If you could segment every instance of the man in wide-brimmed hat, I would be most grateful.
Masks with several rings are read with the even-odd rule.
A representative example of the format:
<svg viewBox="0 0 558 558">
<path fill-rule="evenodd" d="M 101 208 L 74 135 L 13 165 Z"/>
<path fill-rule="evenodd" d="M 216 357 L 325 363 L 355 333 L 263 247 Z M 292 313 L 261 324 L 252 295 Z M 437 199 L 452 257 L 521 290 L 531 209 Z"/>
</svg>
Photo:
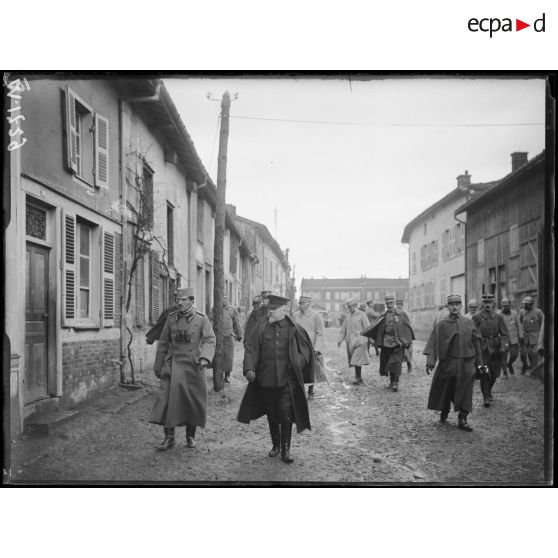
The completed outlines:
<svg viewBox="0 0 558 558">
<path fill-rule="evenodd" d="M 267 416 L 272 443 L 272 448 L 268 455 L 273 458 L 280 453 L 284 463 L 292 463 L 293 459 L 290 454 L 292 423 L 296 423 L 297 433 L 311 428 L 304 384 L 314 382 L 314 352 L 311 341 L 305 330 L 291 319 L 287 312 L 288 298 L 276 295 L 269 295 L 269 313 L 267 318 L 259 320 L 247 335 L 243 367 L 245 377 L 249 382 L 240 407 L 237 419 L 241 422 L 248 423 L 264 415 Z"/>
<path fill-rule="evenodd" d="M 169 314 L 162 331 L 159 342 L 154 367 L 155 374 L 160 380 L 160 391 L 150 417 L 150 422 L 163 425 L 165 437 L 158 450 L 166 451 L 175 447 L 175 426 L 186 426 L 186 438 L 189 449 L 195 447 L 196 426 L 205 427 L 207 410 L 207 384 L 206 369 L 214 357 L 216 339 L 208 317 L 194 308 L 194 289 L 184 288 L 177 291 L 177 310 Z"/>
<path fill-rule="evenodd" d="M 440 411 L 440 422 L 445 423 L 449 415 L 451 402 L 458 413 L 458 428 L 468 432 L 472 431 L 472 427 L 468 423 L 467 418 L 472 409 L 473 390 L 476 368 L 483 366 L 480 333 L 471 319 L 461 315 L 462 300 L 460 295 L 449 295 L 447 299 L 449 315 L 441 319 L 436 323 L 423 352 L 427 355 L 426 371 L 429 375 L 438 361 L 438 366 L 433 377 L 428 400 L 428 409 Z"/>
</svg>

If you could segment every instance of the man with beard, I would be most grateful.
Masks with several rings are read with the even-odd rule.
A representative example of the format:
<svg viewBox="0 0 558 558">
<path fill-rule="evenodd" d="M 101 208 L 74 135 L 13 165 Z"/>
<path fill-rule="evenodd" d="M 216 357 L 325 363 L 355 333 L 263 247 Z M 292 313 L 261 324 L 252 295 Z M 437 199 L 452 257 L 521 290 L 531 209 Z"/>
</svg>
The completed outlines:
<svg viewBox="0 0 558 558">
<path fill-rule="evenodd" d="M 290 454 L 292 423 L 296 423 L 297 433 L 310 428 L 308 405 L 305 395 L 304 383 L 314 383 L 314 352 L 310 338 L 304 329 L 296 324 L 287 314 L 288 298 L 269 294 L 269 314 L 267 318 L 259 320 L 247 335 L 243 367 L 245 377 L 249 382 L 240 407 L 237 420 L 243 424 L 267 414 L 272 444 L 272 448 L 268 455 L 274 458 L 280 451 L 282 460 L 286 463 L 292 463 L 293 459 Z"/>
<path fill-rule="evenodd" d="M 509 344 L 503 357 L 502 368 L 504 378 L 508 378 L 508 370 L 510 375 L 514 374 L 513 364 L 519 355 L 519 348 L 523 341 L 523 329 L 519 317 L 516 312 L 511 309 L 511 303 L 509 298 L 505 297 L 502 300 L 502 305 L 501 314 L 503 315 L 507 325 L 510 339 Z"/>
<path fill-rule="evenodd" d="M 540 333 L 542 329 L 544 321 L 544 313 L 538 308 L 534 307 L 534 299 L 528 295 L 522 301 L 524 308 L 521 314 L 521 322 L 524 334 L 521 350 L 522 372 L 523 375 L 529 369 L 535 368 L 538 363 L 538 358 L 537 347 Z"/>
<path fill-rule="evenodd" d="M 175 447 L 175 426 L 186 426 L 186 436 L 188 449 L 195 447 L 196 426 L 205 427 L 207 410 L 207 386 L 206 369 L 213 359 L 215 350 L 215 336 L 208 317 L 194 308 L 194 288 L 184 288 L 177 291 L 177 311 L 170 313 L 163 328 L 159 341 L 154 367 L 155 374 L 160 380 L 160 392 L 152 411 L 149 422 L 163 425 L 165 437 L 158 450 L 166 451 Z"/>
<path fill-rule="evenodd" d="M 474 315 L 472 319 L 479 329 L 482 336 L 482 360 L 489 370 L 489 374 L 482 374 L 480 381 L 485 407 L 490 407 L 490 404 L 493 400 L 492 389 L 497 379 L 500 375 L 502 364 L 502 360 L 509 342 L 509 334 L 505 319 L 500 313 L 496 313 L 494 309 L 495 303 L 495 299 L 494 294 L 488 293 L 482 294 L 482 301 L 483 307 L 481 311 Z"/>
<path fill-rule="evenodd" d="M 337 345 L 339 349 L 342 342 L 345 340 L 349 367 L 355 367 L 355 376 L 354 385 L 358 385 L 363 383 L 361 372 L 362 366 L 369 364 L 368 347 L 368 340 L 360 334 L 361 332 L 369 327 L 369 321 L 365 313 L 357 308 L 357 302 L 351 299 L 346 302 L 348 312 L 342 325 L 339 333 Z"/>
<path fill-rule="evenodd" d="M 381 348 L 379 372 L 381 376 L 390 376 L 390 383 L 388 388 L 397 393 L 402 364 L 405 359 L 405 351 L 415 338 L 407 313 L 399 310 L 395 306 L 395 297 L 391 295 L 385 295 L 386 309 L 376 323 L 367 328 L 362 334 L 375 340 L 376 346 Z"/>
<path fill-rule="evenodd" d="M 472 409 L 473 388 L 475 377 L 475 368 L 482 366 L 481 334 L 472 320 L 461 315 L 462 300 L 460 295 L 450 295 L 447 299 L 449 311 L 449 315 L 436 323 L 423 352 L 427 355 L 426 371 L 428 375 L 439 360 L 438 367 L 433 377 L 428 401 L 428 409 L 440 411 L 440 422 L 445 423 L 449 414 L 451 401 L 454 405 L 454 411 L 458 412 L 458 428 L 468 432 L 472 431 L 472 427 L 468 424 L 467 417 Z"/>
</svg>

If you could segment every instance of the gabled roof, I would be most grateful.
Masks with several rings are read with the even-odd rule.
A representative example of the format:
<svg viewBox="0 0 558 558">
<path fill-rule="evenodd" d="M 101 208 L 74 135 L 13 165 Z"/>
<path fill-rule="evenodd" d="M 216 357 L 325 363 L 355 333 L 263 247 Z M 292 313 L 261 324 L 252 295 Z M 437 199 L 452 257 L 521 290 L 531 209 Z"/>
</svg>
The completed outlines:
<svg viewBox="0 0 558 558">
<path fill-rule="evenodd" d="M 465 203 L 455 210 L 454 214 L 457 215 L 475 208 L 480 204 L 484 203 L 493 197 L 500 194 L 503 190 L 513 185 L 516 181 L 521 179 L 527 174 L 540 168 L 544 169 L 545 151 L 542 152 L 514 171 L 513 171 L 498 181 L 492 183 L 492 187 L 480 195 Z"/>
<path fill-rule="evenodd" d="M 486 183 L 480 183 L 468 184 L 462 188 L 458 187 L 451 191 L 443 197 L 423 211 L 405 226 L 401 242 L 406 244 L 409 243 L 411 233 L 413 229 L 433 212 L 447 204 L 457 200 L 461 197 L 466 196 L 473 196 L 478 197 L 482 191 L 483 192 L 490 188 L 496 182 L 490 182 Z"/>
</svg>

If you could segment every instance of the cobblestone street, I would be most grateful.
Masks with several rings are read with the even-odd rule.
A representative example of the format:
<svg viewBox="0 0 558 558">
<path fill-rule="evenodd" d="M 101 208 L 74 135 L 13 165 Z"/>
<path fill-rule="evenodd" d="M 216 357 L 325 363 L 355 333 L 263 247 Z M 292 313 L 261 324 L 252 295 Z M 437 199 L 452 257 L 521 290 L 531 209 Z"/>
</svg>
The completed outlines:
<svg viewBox="0 0 558 558">
<path fill-rule="evenodd" d="M 438 423 L 438 414 L 425 408 L 431 379 L 424 371 L 423 345 L 417 342 L 414 351 L 415 366 L 410 374 L 404 371 L 397 394 L 386 390 L 386 380 L 378 375 L 379 357 L 372 357 L 371 364 L 363 369 L 364 385 L 354 387 L 351 383 L 353 372 L 347 368 L 344 345 L 338 350 L 336 346 L 337 329 L 326 329 L 325 352 L 329 382 L 316 385 L 315 399 L 309 403 L 313 431 L 293 436 L 291 452 L 295 459 L 293 465 L 286 465 L 278 458 L 267 458 L 269 446 L 267 421 L 263 418 L 246 426 L 235 420 L 246 382 L 241 373 L 242 345 L 237 343 L 232 382 L 219 394 L 213 393 L 211 378 L 208 373 L 209 404 L 207 428 L 198 430 L 196 449 L 186 448 L 184 429 L 177 429 L 177 447 L 163 454 L 154 450 L 162 438 L 162 428 L 147 422 L 157 391 L 157 381 L 152 373 L 142 377 L 143 389 L 133 392 L 117 387 L 101 398 L 82 406 L 74 419 L 58 427 L 48 438 L 25 438 L 13 444 L 11 483 L 19 483 L 170 482 L 319 482 L 505 484 L 543 484 L 543 385 L 539 380 L 519 374 L 496 382 L 494 405 L 488 409 L 483 408 L 478 381 L 475 386 L 474 409 L 469 419 L 475 430 L 469 434 L 456 428 L 456 414 L 452 412 L 447 425 Z"/>
</svg>

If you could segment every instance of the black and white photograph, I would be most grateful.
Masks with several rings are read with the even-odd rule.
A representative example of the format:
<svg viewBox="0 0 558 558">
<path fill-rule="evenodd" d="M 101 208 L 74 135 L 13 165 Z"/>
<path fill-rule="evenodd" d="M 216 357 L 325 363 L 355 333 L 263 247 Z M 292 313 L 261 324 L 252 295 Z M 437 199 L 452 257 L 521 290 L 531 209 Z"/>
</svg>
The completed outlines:
<svg viewBox="0 0 558 558">
<path fill-rule="evenodd" d="M 549 486 L 553 481 L 554 313 L 554 115 L 546 73 L 311 73 L 14 72 L 3 74 L 4 114 L 4 484 L 25 486 L 96 485 L 275 486 Z"/>
</svg>

